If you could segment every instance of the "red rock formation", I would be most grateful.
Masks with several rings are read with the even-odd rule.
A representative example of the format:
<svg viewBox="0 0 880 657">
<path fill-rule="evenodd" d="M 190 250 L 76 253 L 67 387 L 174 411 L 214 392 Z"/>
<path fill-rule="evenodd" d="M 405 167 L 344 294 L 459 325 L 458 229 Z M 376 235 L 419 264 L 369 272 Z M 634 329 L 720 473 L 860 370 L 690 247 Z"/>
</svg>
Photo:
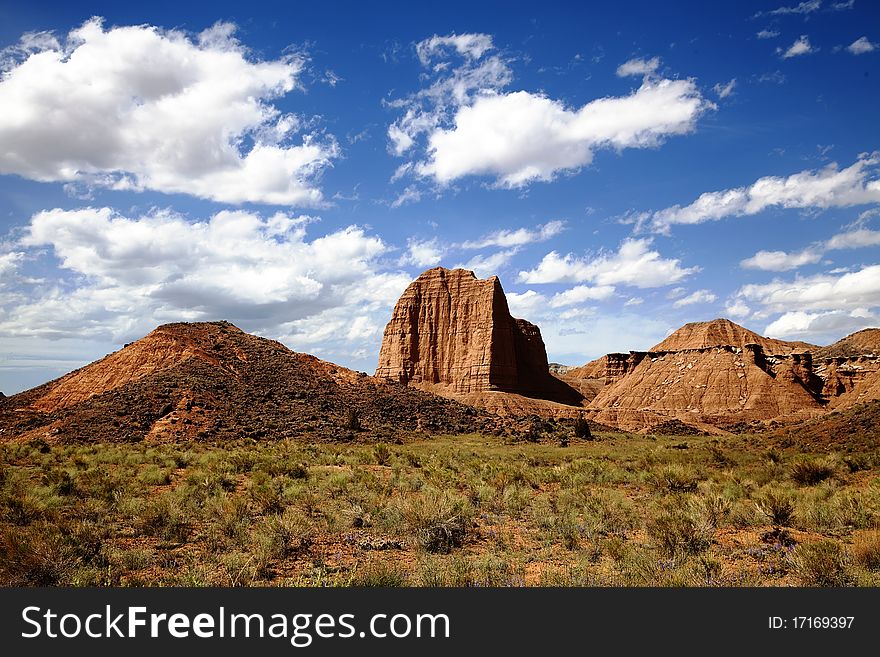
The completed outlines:
<svg viewBox="0 0 880 657">
<path fill-rule="evenodd" d="M 782 354 L 815 350 L 817 346 L 802 342 L 790 342 L 764 337 L 727 319 L 720 318 L 706 322 L 694 322 L 686 324 L 649 350 L 653 352 L 666 351 L 675 351 L 685 349 L 697 349 L 716 346 L 734 346 L 742 348 L 747 344 L 759 344 L 767 354 Z"/>
<path fill-rule="evenodd" d="M 644 428 L 664 417 L 720 424 L 742 421 L 765 420 L 800 413 L 821 412 L 821 406 L 809 389 L 809 367 L 805 368 L 800 354 L 768 357 L 759 345 L 751 344 L 743 348 L 727 346 L 644 353 L 636 366 L 616 382 L 604 388 L 589 406 L 597 411 L 596 420 L 605 423 L 612 423 L 625 428 Z"/>
<path fill-rule="evenodd" d="M 549 372 L 545 347 L 538 327 L 524 320 L 511 318 L 504 292 L 497 276 L 481 281 L 470 271 L 437 267 L 424 272 L 407 289 L 398 301 L 384 333 L 376 375 L 443 394 L 457 396 L 498 391 L 577 404 L 581 398 L 577 392 L 554 377 Z"/>
</svg>

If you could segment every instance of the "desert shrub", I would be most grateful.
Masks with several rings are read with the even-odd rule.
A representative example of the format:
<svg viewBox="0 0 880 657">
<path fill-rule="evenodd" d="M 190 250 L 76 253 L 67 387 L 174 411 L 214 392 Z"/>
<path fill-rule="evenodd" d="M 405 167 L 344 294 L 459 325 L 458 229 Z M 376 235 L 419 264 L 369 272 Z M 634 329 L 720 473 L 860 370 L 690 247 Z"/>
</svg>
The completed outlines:
<svg viewBox="0 0 880 657">
<path fill-rule="evenodd" d="M 388 465 L 390 462 L 393 454 L 387 444 L 379 443 L 373 448 L 373 454 L 375 462 L 379 465 L 384 466 Z"/>
<path fill-rule="evenodd" d="M 852 579 L 846 554 L 839 544 L 830 540 L 822 540 L 815 542 L 798 545 L 794 550 L 791 556 L 792 564 L 802 583 L 807 586 L 830 587 L 846 586 L 852 584 Z"/>
<path fill-rule="evenodd" d="M 699 478 L 691 469 L 681 465 L 673 464 L 661 468 L 654 473 L 654 482 L 658 489 L 677 493 L 692 492 L 697 489 Z"/>
<path fill-rule="evenodd" d="M 164 494 L 150 501 L 145 508 L 141 519 L 143 531 L 148 534 L 169 541 L 182 543 L 186 541 L 191 532 L 191 525 L 188 517 L 182 505 L 169 494 Z"/>
<path fill-rule="evenodd" d="M 431 553 L 446 553 L 461 545 L 471 531 L 473 524 L 473 509 L 467 500 L 446 490 L 442 491 L 431 488 L 407 497 L 400 502 L 399 510 L 407 531 L 419 546 Z"/>
<path fill-rule="evenodd" d="M 371 561 L 356 568 L 351 576 L 350 585 L 368 587 L 403 587 L 408 585 L 408 576 L 405 570 L 395 561 L 390 562 L 382 560 Z"/>
<path fill-rule="evenodd" d="M 36 495 L 19 488 L 0 494 L 0 518 L 14 525 L 21 526 L 28 525 L 42 516 L 43 509 Z"/>
<path fill-rule="evenodd" d="M 0 528 L 0 583 L 4 586 L 56 586 L 68 584 L 82 561 L 68 539 L 54 525 L 40 523 L 23 528 Z"/>
<path fill-rule="evenodd" d="M 814 489 L 798 506 L 796 516 L 804 528 L 824 532 L 832 532 L 847 529 L 863 529 L 871 527 L 876 523 L 875 512 L 878 503 L 870 497 L 869 493 L 847 489 L 827 488 L 823 485 Z"/>
<path fill-rule="evenodd" d="M 805 486 L 813 486 L 833 476 L 835 472 L 835 468 L 830 462 L 823 460 L 802 460 L 791 465 L 791 476 L 794 481 L 800 485 Z"/>
<path fill-rule="evenodd" d="M 793 494 L 787 489 L 775 487 L 766 487 L 757 497 L 755 503 L 758 510 L 775 526 L 788 526 L 791 522 L 795 509 L 795 499 Z"/>
<path fill-rule="evenodd" d="M 592 439 L 592 435 L 589 423 L 585 418 L 577 418 L 574 423 L 574 434 L 577 438 L 588 439 Z"/>
<path fill-rule="evenodd" d="M 584 510 L 586 519 L 599 534 L 622 534 L 629 530 L 638 528 L 640 524 L 640 518 L 633 504 L 624 494 L 614 490 L 599 490 L 587 498 L 584 503 Z"/>
<path fill-rule="evenodd" d="M 880 571 L 880 530 L 875 529 L 858 534 L 854 538 L 852 549 L 852 558 L 855 564 L 862 568 L 872 571 Z"/>
<path fill-rule="evenodd" d="M 260 513 L 271 514 L 276 514 L 281 513 L 284 509 L 284 491 L 282 478 L 272 478 L 262 472 L 255 472 L 252 477 L 248 489 L 248 494 L 251 500 Z"/>
<path fill-rule="evenodd" d="M 716 529 L 711 518 L 689 500 L 687 502 L 668 505 L 648 519 L 647 528 L 649 536 L 653 539 L 661 553 L 669 557 L 675 557 L 679 555 L 699 554 L 709 548 Z"/>
<path fill-rule="evenodd" d="M 298 510 L 291 508 L 282 515 L 269 517 L 256 532 L 256 541 L 272 559 L 282 559 L 307 552 L 312 544 L 314 536 L 314 529 L 311 522 Z"/>
</svg>

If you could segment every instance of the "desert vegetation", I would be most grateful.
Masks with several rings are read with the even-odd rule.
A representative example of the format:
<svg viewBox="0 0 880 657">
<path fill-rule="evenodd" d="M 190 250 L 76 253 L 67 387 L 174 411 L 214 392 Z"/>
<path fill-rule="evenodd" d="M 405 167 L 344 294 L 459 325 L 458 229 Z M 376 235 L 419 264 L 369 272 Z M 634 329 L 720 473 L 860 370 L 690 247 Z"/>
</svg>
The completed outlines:
<svg viewBox="0 0 880 657">
<path fill-rule="evenodd" d="M 177 443 L 52 444 L 36 441 L 0 445 L 0 582 L 5 585 L 436 586 L 822 586 L 880 586 L 880 459 L 875 452 L 803 454 L 794 447 L 769 449 L 759 436 L 658 436 L 594 431 L 590 440 L 544 434 L 537 443 L 472 434 L 393 443 L 305 443 L 291 439 Z"/>
</svg>

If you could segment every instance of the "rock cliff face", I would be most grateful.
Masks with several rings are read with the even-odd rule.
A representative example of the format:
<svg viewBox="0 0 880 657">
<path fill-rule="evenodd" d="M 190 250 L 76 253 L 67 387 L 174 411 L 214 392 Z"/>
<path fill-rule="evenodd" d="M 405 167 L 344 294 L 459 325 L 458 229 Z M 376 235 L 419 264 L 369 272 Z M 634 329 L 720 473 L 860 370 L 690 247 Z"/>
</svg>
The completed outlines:
<svg viewBox="0 0 880 657">
<path fill-rule="evenodd" d="M 398 301 L 385 331 L 375 376 L 449 395 L 471 395 L 475 393 L 503 392 L 578 404 L 582 396 L 550 374 L 545 347 L 538 327 L 524 320 L 513 318 L 510 314 L 504 292 L 497 277 L 480 280 L 470 271 L 437 267 L 424 272 L 407 289 Z"/>
</svg>

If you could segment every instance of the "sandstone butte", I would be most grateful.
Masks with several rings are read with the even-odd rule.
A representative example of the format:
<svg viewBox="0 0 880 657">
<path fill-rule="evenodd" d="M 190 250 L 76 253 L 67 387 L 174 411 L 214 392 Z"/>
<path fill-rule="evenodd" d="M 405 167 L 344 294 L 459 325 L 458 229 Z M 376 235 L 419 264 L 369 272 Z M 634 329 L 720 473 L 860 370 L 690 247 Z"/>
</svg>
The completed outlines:
<svg viewBox="0 0 880 657">
<path fill-rule="evenodd" d="M 391 318 L 385 329 L 375 376 L 381 379 L 387 379 L 497 410 L 530 411 L 543 408 L 547 412 L 556 406 L 531 403 L 530 399 L 545 400 L 570 407 L 580 405 L 582 395 L 550 373 L 544 344 L 538 327 L 525 320 L 512 317 L 499 279 L 495 276 L 480 281 L 472 271 L 436 267 L 425 272 L 411 283 L 395 305 Z"/>
</svg>

